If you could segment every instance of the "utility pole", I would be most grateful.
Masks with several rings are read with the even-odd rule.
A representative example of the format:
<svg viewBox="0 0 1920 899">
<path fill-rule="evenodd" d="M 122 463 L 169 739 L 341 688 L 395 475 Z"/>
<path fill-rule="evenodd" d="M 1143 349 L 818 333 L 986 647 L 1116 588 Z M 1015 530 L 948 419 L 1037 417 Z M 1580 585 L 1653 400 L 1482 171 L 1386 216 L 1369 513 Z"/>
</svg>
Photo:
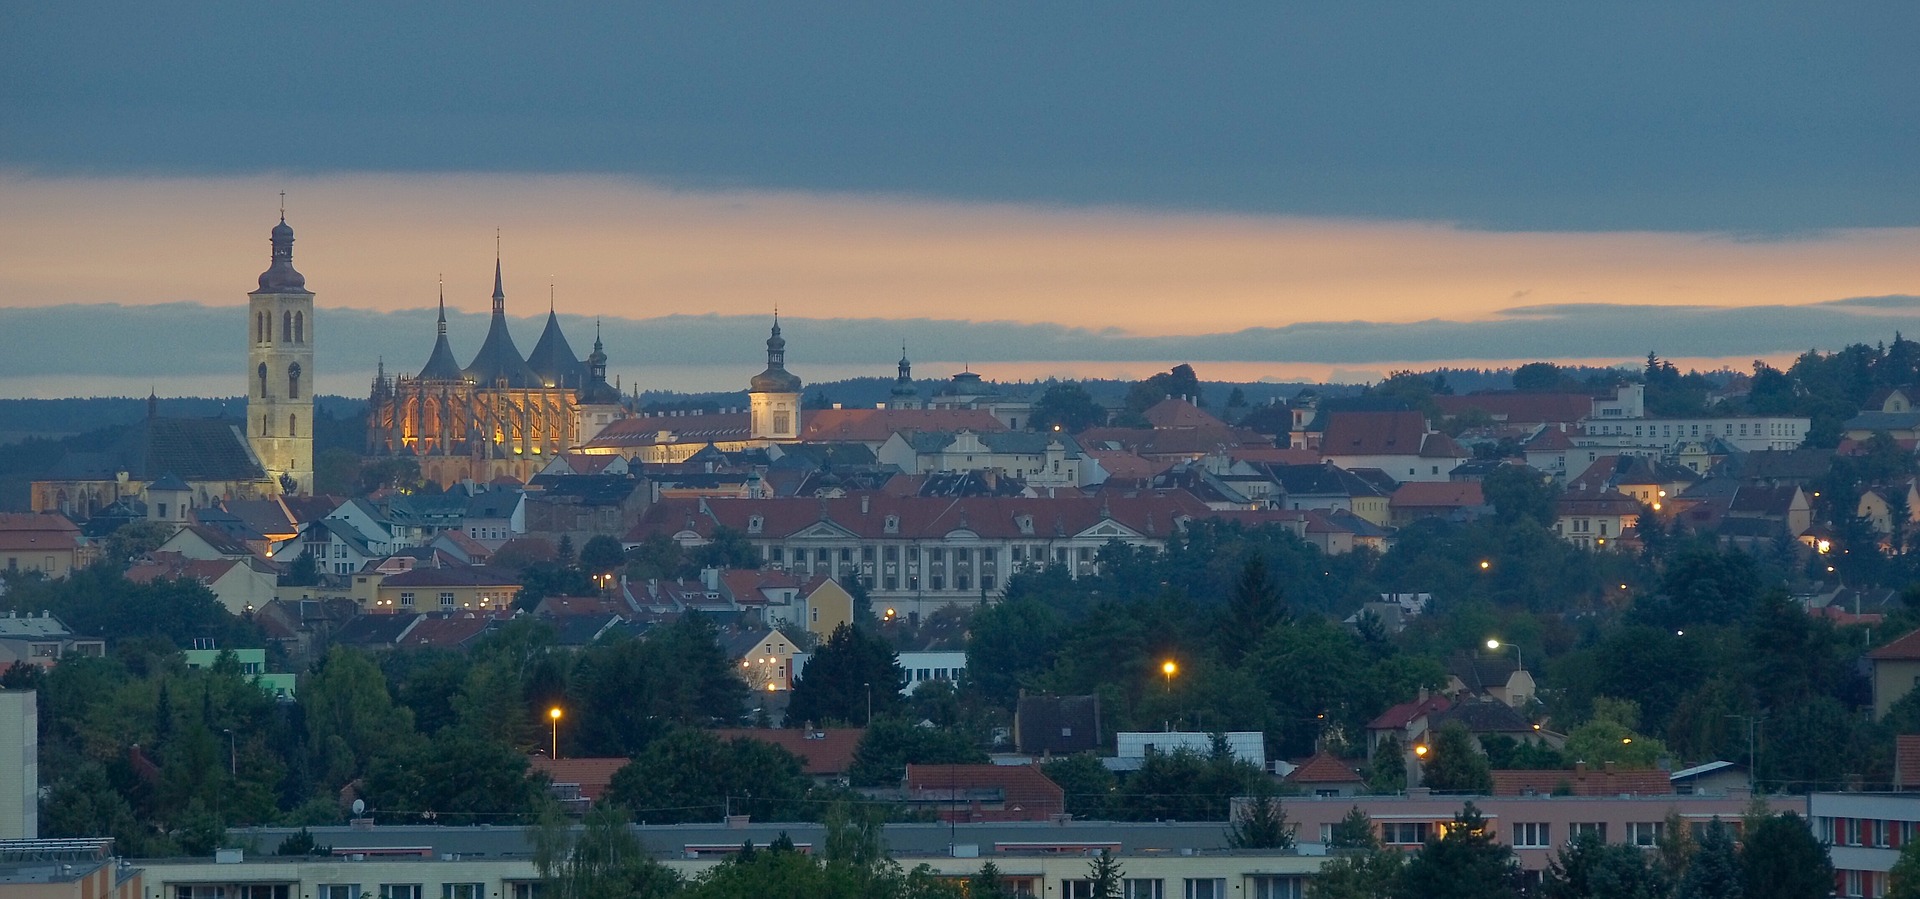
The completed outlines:
<svg viewBox="0 0 1920 899">
<path fill-rule="evenodd" d="M 1746 725 L 1747 732 L 1748 754 L 1747 758 L 1750 769 L 1750 781 L 1757 781 L 1759 772 L 1756 733 L 1768 715 L 1726 714 L 1724 717 L 1743 720 Z"/>
</svg>

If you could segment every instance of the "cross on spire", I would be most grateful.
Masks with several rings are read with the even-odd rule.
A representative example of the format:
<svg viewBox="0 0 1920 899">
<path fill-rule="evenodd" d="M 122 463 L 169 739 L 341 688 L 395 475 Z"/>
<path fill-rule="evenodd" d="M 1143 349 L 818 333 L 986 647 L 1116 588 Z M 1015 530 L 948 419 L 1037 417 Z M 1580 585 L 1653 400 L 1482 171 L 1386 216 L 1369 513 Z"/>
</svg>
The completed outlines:
<svg viewBox="0 0 1920 899">
<path fill-rule="evenodd" d="M 285 204 L 286 192 L 283 190 L 279 192 L 280 202 L 280 220 L 283 224 L 285 221 Z"/>
</svg>

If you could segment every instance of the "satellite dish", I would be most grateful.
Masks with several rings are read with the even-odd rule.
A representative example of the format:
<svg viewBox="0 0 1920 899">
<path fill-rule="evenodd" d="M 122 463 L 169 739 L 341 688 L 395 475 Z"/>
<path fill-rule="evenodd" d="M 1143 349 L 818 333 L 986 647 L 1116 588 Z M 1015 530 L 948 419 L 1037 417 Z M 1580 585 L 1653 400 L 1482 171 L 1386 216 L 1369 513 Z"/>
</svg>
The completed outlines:
<svg viewBox="0 0 1920 899">
<path fill-rule="evenodd" d="M 355 816 L 361 816 L 364 814 L 366 807 L 364 800 L 360 799 L 355 799 L 352 805 L 352 811 Z"/>
</svg>

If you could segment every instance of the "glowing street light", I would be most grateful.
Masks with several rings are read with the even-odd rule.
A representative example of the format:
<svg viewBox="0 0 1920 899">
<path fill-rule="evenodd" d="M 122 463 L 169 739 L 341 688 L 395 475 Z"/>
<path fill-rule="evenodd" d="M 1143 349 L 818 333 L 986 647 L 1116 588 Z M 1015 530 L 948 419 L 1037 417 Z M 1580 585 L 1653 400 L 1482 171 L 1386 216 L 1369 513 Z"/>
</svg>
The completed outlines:
<svg viewBox="0 0 1920 899">
<path fill-rule="evenodd" d="M 1178 666 L 1174 660 L 1169 659 L 1164 661 L 1161 667 L 1165 680 L 1166 687 L 1166 691 L 1170 696 L 1171 684 L 1171 678 L 1178 672 Z"/>
<path fill-rule="evenodd" d="M 1429 747 L 1424 744 L 1417 744 L 1414 748 L 1414 753 L 1418 758 L 1423 759 L 1429 754 Z"/>
<path fill-rule="evenodd" d="M 1481 560 L 1479 563 L 1479 568 L 1484 571 L 1490 569 L 1490 560 Z"/>
<path fill-rule="evenodd" d="M 1485 643 L 1487 650 L 1498 650 L 1501 645 L 1499 639 L 1489 638 Z"/>
<path fill-rule="evenodd" d="M 552 758 L 558 761 L 558 724 L 563 715 L 562 709 L 556 706 L 549 709 L 548 714 L 551 722 L 552 738 Z"/>
</svg>

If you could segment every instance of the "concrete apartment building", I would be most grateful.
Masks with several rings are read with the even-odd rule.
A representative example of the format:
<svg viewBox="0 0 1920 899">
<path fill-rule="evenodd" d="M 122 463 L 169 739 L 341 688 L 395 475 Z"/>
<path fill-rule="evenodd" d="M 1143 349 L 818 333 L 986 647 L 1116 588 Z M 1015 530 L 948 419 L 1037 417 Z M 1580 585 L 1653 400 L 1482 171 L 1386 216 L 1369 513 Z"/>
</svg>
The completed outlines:
<svg viewBox="0 0 1920 899">
<path fill-rule="evenodd" d="M 1813 793 L 1809 798 L 1809 816 L 1816 837 L 1830 845 L 1829 854 L 1835 870 L 1835 895 L 1841 897 L 1881 897 L 1888 891 L 1888 875 L 1905 845 L 1913 840 L 1920 829 L 1920 793 Z"/>
<path fill-rule="evenodd" d="M 38 734 L 37 693 L 31 690 L 0 690 L 0 840 L 32 840 L 38 838 L 38 817 L 39 789 L 37 760 Z"/>
</svg>

